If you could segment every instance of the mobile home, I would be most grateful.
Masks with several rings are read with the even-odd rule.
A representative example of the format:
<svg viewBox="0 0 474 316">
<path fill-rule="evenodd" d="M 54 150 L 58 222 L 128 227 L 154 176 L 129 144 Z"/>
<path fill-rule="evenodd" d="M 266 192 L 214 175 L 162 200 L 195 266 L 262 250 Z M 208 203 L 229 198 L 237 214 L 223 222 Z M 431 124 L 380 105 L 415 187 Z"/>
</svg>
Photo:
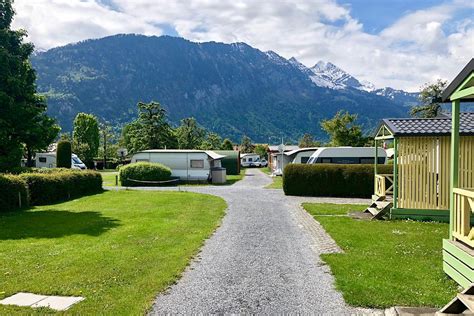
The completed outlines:
<svg viewBox="0 0 474 316">
<path fill-rule="evenodd" d="M 324 163 L 343 164 L 373 164 L 375 161 L 374 155 L 375 151 L 375 147 L 326 147 L 324 148 L 320 148 L 314 152 L 310 158 L 307 163 L 310 164 Z M 383 148 L 377 148 L 377 160 L 378 164 L 385 164 L 387 160 L 387 154 Z"/>
<path fill-rule="evenodd" d="M 171 176 L 179 178 L 186 181 L 206 181 L 212 178 L 211 169 L 221 167 L 221 159 L 225 157 L 212 151 L 196 150 L 146 150 L 135 153 L 131 160 L 132 163 L 139 162 L 147 162 L 160 163 L 170 168 L 172 173 Z"/>
<path fill-rule="evenodd" d="M 56 152 L 47 152 L 45 153 L 37 153 L 35 156 L 35 166 L 38 168 L 56 168 Z M 84 163 L 80 160 L 78 156 L 72 153 L 71 158 L 71 169 L 78 169 L 82 170 L 87 169 Z"/>
</svg>

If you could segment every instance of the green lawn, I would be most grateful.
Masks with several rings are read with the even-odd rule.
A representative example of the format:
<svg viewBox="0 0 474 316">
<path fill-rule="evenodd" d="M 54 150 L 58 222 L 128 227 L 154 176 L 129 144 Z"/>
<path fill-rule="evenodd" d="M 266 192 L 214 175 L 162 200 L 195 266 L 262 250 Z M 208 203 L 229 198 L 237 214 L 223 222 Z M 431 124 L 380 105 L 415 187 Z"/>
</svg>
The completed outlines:
<svg viewBox="0 0 474 316">
<path fill-rule="evenodd" d="M 118 172 L 114 170 L 106 170 L 102 171 L 102 170 L 98 172 L 100 172 L 103 180 L 103 185 L 106 186 L 115 186 L 115 177 L 118 176 Z M 241 169 L 240 174 L 238 175 L 227 175 L 226 179 L 226 183 L 221 185 L 231 185 L 243 179 L 245 175 L 246 169 Z M 206 184 L 198 183 L 200 184 L 188 184 L 191 185 L 208 185 Z M 120 185 L 120 181 L 118 181 L 119 187 Z"/>
<path fill-rule="evenodd" d="M 264 188 L 271 189 L 282 189 L 283 187 L 283 181 L 282 176 L 274 176 L 276 177 L 272 177 L 273 182 L 269 185 Z M 267 167 L 265 168 L 260 168 L 259 170 L 268 175 L 272 174 L 271 173 L 271 170 Z"/>
<path fill-rule="evenodd" d="M 342 249 L 346 252 L 342 254 L 327 254 L 320 256 L 330 266 L 336 280 L 336 286 L 342 293 L 347 303 L 356 306 L 383 308 L 399 305 L 406 306 L 417 306 L 440 307 L 450 301 L 457 292 L 457 285 L 444 274 L 442 267 L 442 239 L 448 237 L 448 224 L 406 221 L 365 221 L 339 216 L 326 216 L 346 214 L 348 211 L 363 210 L 367 205 L 307 204 L 303 204 L 304 208 L 317 219 Z"/>
<path fill-rule="evenodd" d="M 178 279 L 192 257 L 196 254 L 206 238 L 210 236 L 219 224 L 225 212 L 226 204 L 222 199 L 207 195 L 179 192 L 109 191 L 98 195 L 90 196 L 59 204 L 37 207 L 26 211 L 0 215 L 0 299 L 21 291 L 52 295 L 67 295 L 82 296 L 87 299 L 68 310 L 68 314 L 88 314 L 133 315 L 144 314 L 151 306 L 156 295 Z M 0 306 L 0 314 L 44 314 L 50 310 Z"/>
</svg>

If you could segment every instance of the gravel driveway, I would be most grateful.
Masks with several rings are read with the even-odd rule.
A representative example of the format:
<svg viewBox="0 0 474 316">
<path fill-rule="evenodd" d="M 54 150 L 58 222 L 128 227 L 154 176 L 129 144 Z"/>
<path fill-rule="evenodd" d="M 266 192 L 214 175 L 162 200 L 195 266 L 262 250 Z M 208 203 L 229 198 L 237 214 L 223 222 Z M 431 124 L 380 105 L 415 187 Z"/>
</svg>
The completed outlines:
<svg viewBox="0 0 474 316">
<path fill-rule="evenodd" d="M 300 204 L 305 200 L 320 202 L 349 203 L 369 203 L 363 199 L 330 199 L 287 197 L 280 191 L 262 188 L 272 182 L 270 177 L 255 169 L 249 169 L 244 179 L 231 186 L 181 187 L 185 190 L 216 195 L 225 199 L 229 207 L 221 226 L 205 244 L 199 256 L 193 261 L 180 280 L 166 292 L 158 296 L 150 314 L 188 314 L 269 313 L 339 314 L 359 314 L 367 311 L 347 307 L 341 295 L 334 288 L 333 279 L 327 266 L 323 264 L 319 257 L 320 253 L 338 251 L 338 247 L 325 233 L 318 223 L 301 209 Z"/>
</svg>

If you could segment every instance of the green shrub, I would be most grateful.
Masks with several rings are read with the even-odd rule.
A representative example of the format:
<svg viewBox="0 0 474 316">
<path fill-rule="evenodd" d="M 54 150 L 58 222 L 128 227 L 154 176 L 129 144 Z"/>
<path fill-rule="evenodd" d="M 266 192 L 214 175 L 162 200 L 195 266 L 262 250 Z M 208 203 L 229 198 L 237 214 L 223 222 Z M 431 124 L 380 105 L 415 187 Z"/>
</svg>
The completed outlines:
<svg viewBox="0 0 474 316">
<path fill-rule="evenodd" d="M 283 180 L 283 189 L 286 195 L 309 196 L 348 197 L 356 197 L 369 198 L 374 192 L 374 166 L 370 164 L 365 165 L 351 164 L 346 165 L 332 164 L 290 164 L 284 169 Z M 390 174 L 393 172 L 393 166 L 387 165 L 378 165 L 378 172 Z"/>
<path fill-rule="evenodd" d="M 20 202 L 22 207 L 28 206 L 28 201 L 27 186 L 24 180 L 18 176 L 10 175 L 0 175 L 0 213 L 15 210 L 20 208 Z"/>
<path fill-rule="evenodd" d="M 59 168 L 66 168 L 70 169 L 71 167 L 71 163 L 72 151 L 71 144 L 69 141 L 63 140 L 58 142 L 57 146 L 56 155 L 56 166 Z"/>
<path fill-rule="evenodd" d="M 30 205 L 41 205 L 55 203 L 61 201 L 80 197 L 86 195 L 98 193 L 102 191 L 102 177 L 98 172 L 90 171 L 76 171 L 64 169 L 45 169 L 40 172 L 32 173 L 24 173 L 19 176 L 25 181 L 28 187 Z"/>
<path fill-rule="evenodd" d="M 221 160 L 222 167 L 226 168 L 226 174 L 229 175 L 239 175 L 240 173 L 240 153 L 239 151 L 227 150 L 218 150 L 214 151 L 218 154 L 226 156 Z"/>
<path fill-rule="evenodd" d="M 131 181 L 131 180 L 144 181 L 163 181 L 170 180 L 171 174 L 170 168 L 158 163 L 141 162 L 137 162 L 123 166 L 119 170 L 119 176 L 122 186 L 152 186 L 157 184 L 138 183 L 140 182 Z"/>
</svg>

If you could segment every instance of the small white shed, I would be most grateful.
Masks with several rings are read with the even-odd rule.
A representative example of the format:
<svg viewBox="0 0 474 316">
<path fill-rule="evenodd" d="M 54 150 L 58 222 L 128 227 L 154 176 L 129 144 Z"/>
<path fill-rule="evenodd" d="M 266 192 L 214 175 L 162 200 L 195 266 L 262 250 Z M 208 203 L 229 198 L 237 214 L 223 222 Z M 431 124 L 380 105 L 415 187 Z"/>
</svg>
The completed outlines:
<svg viewBox="0 0 474 316">
<path fill-rule="evenodd" d="M 178 177 L 182 180 L 189 181 L 205 181 L 211 179 L 211 168 L 217 167 L 221 167 L 221 159 L 225 157 L 212 151 L 196 150 L 183 150 L 173 149 L 169 150 L 161 149 L 160 150 L 153 149 L 138 152 L 132 156 L 131 162 L 150 162 L 163 164 L 171 169 L 171 177 Z"/>
</svg>

